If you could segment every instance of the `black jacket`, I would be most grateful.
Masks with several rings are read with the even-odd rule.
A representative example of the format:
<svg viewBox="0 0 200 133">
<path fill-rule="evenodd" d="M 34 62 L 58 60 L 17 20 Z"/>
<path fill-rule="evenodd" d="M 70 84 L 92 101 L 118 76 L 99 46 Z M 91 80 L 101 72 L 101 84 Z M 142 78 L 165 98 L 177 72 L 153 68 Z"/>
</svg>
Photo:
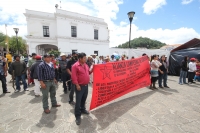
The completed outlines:
<svg viewBox="0 0 200 133">
<path fill-rule="evenodd" d="M 188 71 L 189 70 L 188 66 L 188 62 L 184 60 L 183 60 L 181 64 L 181 70 L 184 71 Z"/>
<path fill-rule="evenodd" d="M 167 72 L 167 70 L 164 65 L 163 62 L 161 62 L 162 64 L 159 68 L 161 71 L 166 72 Z M 159 74 L 162 74 L 160 72 L 159 70 Z M 167 67 L 167 62 L 166 65 Z"/>
<path fill-rule="evenodd" d="M 31 72 L 30 77 L 33 79 L 38 79 L 38 75 L 37 74 L 38 68 L 37 68 L 40 63 L 44 61 L 41 60 L 36 60 L 36 62 L 31 66 L 30 70 Z"/>
</svg>

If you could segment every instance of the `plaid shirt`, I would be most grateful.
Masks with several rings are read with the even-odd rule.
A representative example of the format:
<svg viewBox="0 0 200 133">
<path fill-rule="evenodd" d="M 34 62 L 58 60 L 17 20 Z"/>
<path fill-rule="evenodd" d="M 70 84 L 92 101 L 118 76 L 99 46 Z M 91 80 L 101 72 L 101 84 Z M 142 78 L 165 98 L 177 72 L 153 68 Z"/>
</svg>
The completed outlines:
<svg viewBox="0 0 200 133">
<path fill-rule="evenodd" d="M 38 67 L 37 76 L 38 74 L 38 81 L 53 80 L 55 77 L 55 71 L 52 63 L 49 64 L 52 66 L 50 66 L 46 63 L 45 62 L 41 62 Z"/>
</svg>

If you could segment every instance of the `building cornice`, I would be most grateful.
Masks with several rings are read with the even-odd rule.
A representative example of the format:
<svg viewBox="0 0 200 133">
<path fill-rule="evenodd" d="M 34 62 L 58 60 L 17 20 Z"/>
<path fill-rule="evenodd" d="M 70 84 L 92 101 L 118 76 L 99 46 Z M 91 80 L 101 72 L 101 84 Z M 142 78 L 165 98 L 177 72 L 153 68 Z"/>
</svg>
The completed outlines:
<svg viewBox="0 0 200 133">
<path fill-rule="evenodd" d="M 45 19 L 48 20 L 56 20 L 55 17 L 49 16 L 45 16 L 33 14 L 24 13 L 25 17 L 26 15 L 27 20 L 30 18 Z"/>
<path fill-rule="evenodd" d="M 86 18 L 75 17 L 68 15 L 61 14 L 57 13 L 55 13 L 56 18 L 57 17 L 61 17 L 66 18 L 73 19 L 77 21 L 77 20 L 81 21 L 88 22 L 96 24 L 99 24 L 107 27 L 108 26 L 107 23 L 93 20 L 85 19 Z"/>
<path fill-rule="evenodd" d="M 86 41 L 96 42 L 100 42 L 109 43 L 109 41 L 107 40 L 102 40 L 88 39 L 83 38 L 71 37 L 61 36 L 57 36 L 57 38 L 62 39 L 68 39 L 73 40 Z"/>
<path fill-rule="evenodd" d="M 72 40 L 85 41 L 96 42 L 100 42 L 109 43 L 109 41 L 107 40 L 99 40 L 91 39 L 79 38 L 75 37 L 77 38 L 73 37 L 62 36 L 50 37 L 46 37 L 36 36 L 26 35 L 28 36 L 24 36 L 28 39 L 37 39 L 50 40 L 65 39 Z"/>
<path fill-rule="evenodd" d="M 49 40 L 56 40 L 58 38 L 54 37 L 48 37 L 34 36 L 28 35 L 24 37 L 27 37 L 25 38 L 32 39 L 41 39 L 46 40 L 44 39 Z"/>
</svg>

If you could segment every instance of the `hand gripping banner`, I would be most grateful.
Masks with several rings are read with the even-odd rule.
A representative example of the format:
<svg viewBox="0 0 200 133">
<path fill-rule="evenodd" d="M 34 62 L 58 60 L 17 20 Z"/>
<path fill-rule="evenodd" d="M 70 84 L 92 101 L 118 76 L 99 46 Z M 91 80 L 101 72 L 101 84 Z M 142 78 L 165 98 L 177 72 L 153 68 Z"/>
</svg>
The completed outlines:
<svg viewBox="0 0 200 133">
<path fill-rule="evenodd" d="M 135 90 L 145 87 L 151 84 L 150 77 L 150 67 L 149 60 L 147 56 L 143 56 L 145 57 L 135 58 L 137 59 L 123 61 L 108 63 L 107 64 L 95 65 L 93 69 L 93 89 L 91 102 L 90 109 L 91 110 L 99 106 L 109 102 Z"/>
</svg>

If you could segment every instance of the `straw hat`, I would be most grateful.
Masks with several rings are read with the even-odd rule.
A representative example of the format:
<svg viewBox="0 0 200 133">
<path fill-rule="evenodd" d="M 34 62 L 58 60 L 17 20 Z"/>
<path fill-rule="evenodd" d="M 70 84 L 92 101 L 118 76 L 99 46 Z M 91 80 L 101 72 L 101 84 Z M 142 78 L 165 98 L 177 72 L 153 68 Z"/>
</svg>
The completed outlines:
<svg viewBox="0 0 200 133">
<path fill-rule="evenodd" d="M 65 53 L 61 53 L 60 56 L 60 57 L 65 56 L 67 55 Z"/>
</svg>

